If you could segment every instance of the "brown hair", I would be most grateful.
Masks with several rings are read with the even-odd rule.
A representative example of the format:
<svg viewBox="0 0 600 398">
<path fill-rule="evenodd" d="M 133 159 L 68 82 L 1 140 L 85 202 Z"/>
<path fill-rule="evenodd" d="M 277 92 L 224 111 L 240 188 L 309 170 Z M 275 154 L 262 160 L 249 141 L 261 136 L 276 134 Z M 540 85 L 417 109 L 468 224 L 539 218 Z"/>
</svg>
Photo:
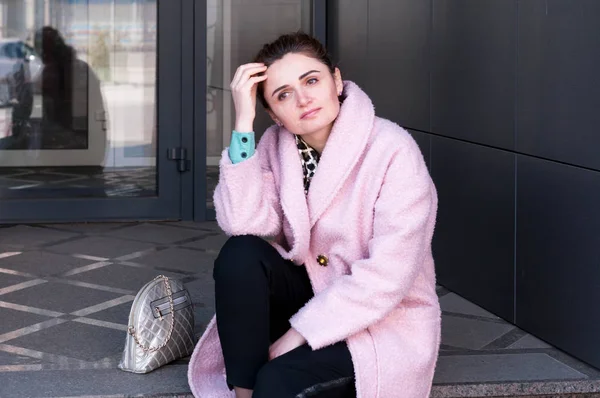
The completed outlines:
<svg viewBox="0 0 600 398">
<path fill-rule="evenodd" d="M 335 66 L 325 48 L 317 39 L 303 32 L 294 32 L 296 33 L 285 34 L 278 37 L 275 41 L 265 44 L 255 57 L 253 62 L 264 63 L 267 67 L 279 60 L 289 53 L 300 53 L 315 59 L 326 65 L 332 74 L 335 72 Z M 270 109 L 264 95 L 264 86 L 262 81 L 258 86 L 257 91 L 257 95 L 265 109 Z"/>
</svg>

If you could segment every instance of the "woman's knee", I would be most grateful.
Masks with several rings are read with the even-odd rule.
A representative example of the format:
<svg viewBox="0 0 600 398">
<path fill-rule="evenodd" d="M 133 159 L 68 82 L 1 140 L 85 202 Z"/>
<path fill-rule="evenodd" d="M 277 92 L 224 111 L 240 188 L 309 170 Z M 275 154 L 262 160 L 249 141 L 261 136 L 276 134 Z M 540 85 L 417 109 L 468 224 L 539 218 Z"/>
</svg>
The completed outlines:
<svg viewBox="0 0 600 398">
<path fill-rule="evenodd" d="M 287 374 L 286 367 L 278 363 L 278 361 L 269 361 L 260 370 L 256 378 L 256 380 L 253 394 L 253 398 L 271 398 L 275 397 L 282 398 L 295 397 L 298 393 L 290 391 L 288 387 L 285 382 L 289 377 L 289 374 Z"/>
<path fill-rule="evenodd" d="M 251 235 L 238 236 L 230 237 L 222 247 L 216 260 L 215 261 L 213 275 L 215 279 L 224 276 L 228 276 L 239 275 L 251 269 L 251 264 L 257 262 L 263 254 L 265 247 L 268 243 L 259 237 Z"/>
</svg>

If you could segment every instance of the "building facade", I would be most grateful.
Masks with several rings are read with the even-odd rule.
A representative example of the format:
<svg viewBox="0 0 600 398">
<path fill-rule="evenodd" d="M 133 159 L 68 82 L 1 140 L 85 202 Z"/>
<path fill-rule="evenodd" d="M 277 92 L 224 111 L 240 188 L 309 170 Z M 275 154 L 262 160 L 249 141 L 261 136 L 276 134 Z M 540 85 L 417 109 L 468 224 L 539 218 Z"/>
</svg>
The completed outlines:
<svg viewBox="0 0 600 398">
<path fill-rule="evenodd" d="M 408 128 L 420 145 L 439 191 L 440 207 L 434 246 L 439 283 L 499 316 L 596 367 L 600 367 L 600 313 L 593 308 L 600 300 L 598 256 L 600 217 L 596 205 L 600 199 L 600 158 L 597 153 L 600 95 L 598 29 L 600 2 L 593 0 L 20 0 L 0 0 L 0 223 L 130 220 L 213 220 L 212 193 L 218 177 L 218 158 L 229 140 L 235 115 L 228 87 L 237 66 L 249 61 L 260 45 L 287 31 L 308 30 L 327 43 L 345 78 L 356 82 L 372 96 L 378 114 Z M 259 111 L 255 129 L 259 133 L 270 123 L 267 115 Z"/>
<path fill-rule="evenodd" d="M 325 3 L 302 0 L 207 0 L 0 0 L 0 223 L 127 220 L 213 220 L 212 193 L 218 177 L 218 158 L 229 140 L 235 114 L 229 90 L 229 83 L 238 65 L 249 61 L 261 45 L 285 32 L 301 30 L 312 32 L 325 41 Z M 265 113 L 260 111 L 255 130 L 259 133 L 270 124 Z"/>
<path fill-rule="evenodd" d="M 600 2 L 592 0 L 366 0 L 348 1 L 329 1 L 328 45 L 334 52 L 346 77 L 359 83 L 372 97 L 377 113 L 409 129 L 421 147 L 439 192 L 439 211 L 433 249 L 440 284 L 578 358 L 600 369 L 600 313 L 595 307 L 600 301 L 598 254 L 600 222 L 600 157 L 598 152 L 600 116 L 600 54 L 598 50 Z"/>
</svg>

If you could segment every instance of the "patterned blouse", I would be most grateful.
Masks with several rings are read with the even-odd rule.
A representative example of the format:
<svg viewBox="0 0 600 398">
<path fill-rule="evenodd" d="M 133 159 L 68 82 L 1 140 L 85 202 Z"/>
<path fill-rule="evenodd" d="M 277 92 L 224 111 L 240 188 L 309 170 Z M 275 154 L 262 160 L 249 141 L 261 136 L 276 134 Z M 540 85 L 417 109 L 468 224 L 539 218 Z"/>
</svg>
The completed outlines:
<svg viewBox="0 0 600 398">
<path fill-rule="evenodd" d="M 296 142 L 300 156 L 303 171 L 304 179 L 304 186 L 305 194 L 307 196 L 310 185 L 310 183 L 316 171 L 317 166 L 320 158 L 320 154 L 314 149 L 307 144 L 299 135 L 295 135 Z"/>
</svg>

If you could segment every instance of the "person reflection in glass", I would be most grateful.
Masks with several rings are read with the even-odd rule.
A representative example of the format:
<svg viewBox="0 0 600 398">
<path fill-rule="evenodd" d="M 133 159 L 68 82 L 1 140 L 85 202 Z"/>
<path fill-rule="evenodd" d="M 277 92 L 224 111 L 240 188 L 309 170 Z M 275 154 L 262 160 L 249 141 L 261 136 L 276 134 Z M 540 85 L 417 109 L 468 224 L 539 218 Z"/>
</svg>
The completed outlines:
<svg viewBox="0 0 600 398">
<path fill-rule="evenodd" d="M 99 80 L 88 64 L 77 57 L 76 50 L 67 44 L 58 30 L 47 25 L 35 32 L 35 49 L 40 55 L 44 66 L 41 79 L 42 107 L 42 149 L 91 149 L 88 166 L 101 166 L 105 155 L 106 131 L 105 121 L 106 117 L 104 103 L 101 92 Z M 92 142 L 101 146 L 101 150 L 89 147 Z"/>
<path fill-rule="evenodd" d="M 26 55 L 22 46 L 17 43 L 11 47 L 14 49 L 14 57 L 15 61 L 12 72 L 8 77 L 9 104 L 12 109 L 12 136 L 17 140 L 21 140 L 23 136 L 28 130 L 30 126 L 29 121 L 32 113 L 33 103 L 33 94 L 30 69 L 29 68 L 29 60 Z"/>
<path fill-rule="evenodd" d="M 33 107 L 33 92 L 29 59 L 24 49 L 22 42 L 17 40 L 8 40 L 0 43 L 0 56 L 2 89 L 0 110 L 10 109 L 10 118 L 5 118 L 7 113 L 3 112 L 2 129 L 0 133 L 0 149 L 29 149 L 29 133 L 31 129 L 30 121 Z"/>
</svg>

